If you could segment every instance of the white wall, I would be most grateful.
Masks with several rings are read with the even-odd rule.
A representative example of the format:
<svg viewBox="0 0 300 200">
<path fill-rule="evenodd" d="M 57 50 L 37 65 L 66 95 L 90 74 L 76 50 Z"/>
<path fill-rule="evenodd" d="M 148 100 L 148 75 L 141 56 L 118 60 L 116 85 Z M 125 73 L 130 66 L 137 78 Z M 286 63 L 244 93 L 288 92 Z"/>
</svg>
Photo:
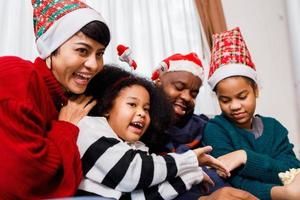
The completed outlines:
<svg viewBox="0 0 300 200">
<path fill-rule="evenodd" d="M 290 140 L 295 146 L 294 151 L 300 159 L 300 128 L 298 124 L 299 120 L 297 109 L 296 97 L 295 80 L 293 73 L 293 68 L 291 56 L 291 49 L 289 44 L 288 27 L 286 11 L 285 0 L 222 0 L 228 30 L 229 29 L 239 26 L 245 39 L 254 63 L 255 63 L 260 81 L 260 95 L 257 104 L 257 113 L 267 116 L 272 116 L 279 120 L 289 131 L 289 136 Z"/>
</svg>

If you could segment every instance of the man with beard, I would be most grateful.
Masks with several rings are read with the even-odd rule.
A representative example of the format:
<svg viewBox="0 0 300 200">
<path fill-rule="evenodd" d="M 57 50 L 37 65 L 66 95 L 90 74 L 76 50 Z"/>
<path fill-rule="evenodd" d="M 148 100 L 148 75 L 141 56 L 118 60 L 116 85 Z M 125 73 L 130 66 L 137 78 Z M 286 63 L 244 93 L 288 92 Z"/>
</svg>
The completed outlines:
<svg viewBox="0 0 300 200">
<path fill-rule="evenodd" d="M 193 149 L 201 146 L 201 140 L 204 129 L 208 119 L 206 116 L 193 114 L 195 106 L 196 98 L 202 85 L 204 78 L 204 69 L 200 60 L 195 52 L 185 55 L 179 54 L 175 54 L 163 60 L 158 68 L 156 68 L 152 75 L 152 79 L 155 83 L 169 98 L 174 110 L 174 125 L 167 130 L 165 134 L 159 133 L 155 134 L 154 132 L 152 138 L 144 138 L 144 140 L 153 152 L 163 154 L 170 152 L 182 153 L 190 149 Z M 224 200 L 229 199 L 237 200 L 240 199 L 258 199 L 246 191 L 224 186 L 229 186 L 229 184 L 224 182 L 213 169 L 204 169 L 206 172 L 215 183 L 214 187 L 204 187 L 197 185 L 190 190 L 175 199 L 197 199 L 201 200 L 220 199 Z"/>
</svg>

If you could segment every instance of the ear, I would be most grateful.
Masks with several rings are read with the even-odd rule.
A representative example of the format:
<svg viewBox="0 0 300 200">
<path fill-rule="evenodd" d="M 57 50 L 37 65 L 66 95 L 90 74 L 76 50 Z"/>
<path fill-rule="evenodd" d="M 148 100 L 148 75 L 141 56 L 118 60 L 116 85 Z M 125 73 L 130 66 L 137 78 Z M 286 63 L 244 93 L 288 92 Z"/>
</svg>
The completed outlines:
<svg viewBox="0 0 300 200">
<path fill-rule="evenodd" d="M 46 58 L 46 64 L 47 66 L 51 71 L 52 67 L 52 55 L 50 55 L 50 56 Z"/>
<path fill-rule="evenodd" d="M 259 97 L 259 92 L 258 85 L 256 83 L 254 91 L 256 99 L 257 98 Z"/>
<path fill-rule="evenodd" d="M 162 79 L 158 78 L 154 81 L 154 84 L 158 87 L 160 87 L 162 83 L 161 84 L 161 80 Z"/>
</svg>

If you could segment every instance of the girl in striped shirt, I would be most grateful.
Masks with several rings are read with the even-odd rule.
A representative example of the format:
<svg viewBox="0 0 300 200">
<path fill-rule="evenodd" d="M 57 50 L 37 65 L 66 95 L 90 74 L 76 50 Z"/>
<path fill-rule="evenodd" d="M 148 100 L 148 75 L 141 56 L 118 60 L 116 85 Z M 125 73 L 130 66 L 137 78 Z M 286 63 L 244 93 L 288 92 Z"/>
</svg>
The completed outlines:
<svg viewBox="0 0 300 200">
<path fill-rule="evenodd" d="M 106 66 L 103 71 L 91 81 L 86 91 L 86 94 L 95 98 L 98 102 L 89 115 L 79 122 L 80 132 L 77 142 L 81 156 L 84 178 L 80 185 L 78 195 L 97 195 L 117 199 L 173 199 L 179 194 L 191 188 L 192 185 L 202 181 L 206 183 L 213 184 L 210 178 L 204 173 L 199 165 L 208 165 L 217 169 L 223 172 L 223 176 L 228 176 L 227 170 L 222 163 L 207 154 L 211 150 L 210 146 L 188 151 L 182 154 L 171 153 L 163 156 L 148 153 L 148 149 L 139 139 L 144 134 L 148 134 L 159 129 L 167 128 L 172 115 L 172 109 L 162 94 L 159 94 L 154 85 L 149 81 L 125 71 L 117 67 Z"/>
</svg>

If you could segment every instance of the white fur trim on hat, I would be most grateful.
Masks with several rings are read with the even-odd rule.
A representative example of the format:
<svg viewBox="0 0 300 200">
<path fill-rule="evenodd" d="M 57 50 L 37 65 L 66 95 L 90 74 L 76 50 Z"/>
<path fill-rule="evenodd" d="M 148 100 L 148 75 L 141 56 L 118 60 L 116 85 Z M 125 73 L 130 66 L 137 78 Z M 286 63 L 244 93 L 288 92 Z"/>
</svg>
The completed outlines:
<svg viewBox="0 0 300 200">
<path fill-rule="evenodd" d="M 53 24 L 47 31 L 38 38 L 36 42 L 38 51 L 40 53 L 40 57 L 43 59 L 47 58 L 54 51 L 70 38 L 76 33 L 83 27 L 87 24 L 93 21 L 99 21 L 104 22 L 103 17 L 96 11 L 90 8 L 80 8 L 82 9 L 75 10 L 65 15 L 55 22 Z"/>
<path fill-rule="evenodd" d="M 185 71 L 189 72 L 198 77 L 203 81 L 204 77 L 203 67 L 202 69 L 202 67 L 198 65 L 194 62 L 187 60 L 170 60 L 169 63 L 169 67 L 168 71 Z"/>
<path fill-rule="evenodd" d="M 233 64 L 229 64 L 222 66 L 220 66 L 213 74 L 209 79 L 208 82 L 212 90 L 214 89 L 217 84 L 217 83 L 226 78 L 233 76 L 244 76 L 250 78 L 256 82 L 257 84 L 257 74 L 255 70 L 247 65 L 241 64 L 231 63 Z"/>
</svg>

